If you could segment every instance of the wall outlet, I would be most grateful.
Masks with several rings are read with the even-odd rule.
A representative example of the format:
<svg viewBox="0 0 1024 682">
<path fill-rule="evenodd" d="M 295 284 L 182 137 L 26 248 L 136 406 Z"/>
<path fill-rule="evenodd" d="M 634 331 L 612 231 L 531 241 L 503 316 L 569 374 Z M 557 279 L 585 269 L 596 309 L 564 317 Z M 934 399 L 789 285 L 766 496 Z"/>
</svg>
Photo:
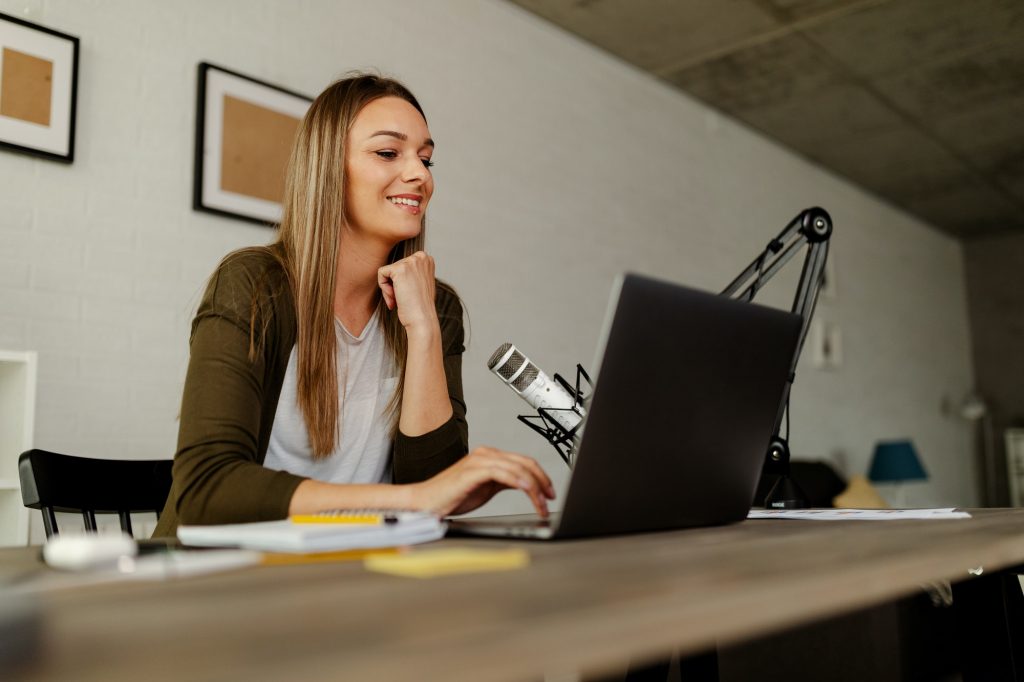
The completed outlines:
<svg viewBox="0 0 1024 682">
<path fill-rule="evenodd" d="M 842 366 L 842 342 L 841 331 L 838 324 L 822 320 L 817 320 L 812 323 L 810 338 L 812 345 L 812 366 L 817 369 L 835 370 Z"/>
</svg>

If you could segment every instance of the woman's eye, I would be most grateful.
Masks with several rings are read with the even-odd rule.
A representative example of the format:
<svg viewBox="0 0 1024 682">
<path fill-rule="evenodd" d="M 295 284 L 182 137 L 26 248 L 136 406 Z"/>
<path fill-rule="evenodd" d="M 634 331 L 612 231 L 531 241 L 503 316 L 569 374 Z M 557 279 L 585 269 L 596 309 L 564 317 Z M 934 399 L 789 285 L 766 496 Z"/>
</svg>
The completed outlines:
<svg viewBox="0 0 1024 682">
<path fill-rule="evenodd" d="M 393 160 L 399 158 L 399 152 L 395 150 L 389 150 L 378 150 L 374 152 L 378 157 L 387 160 Z M 423 164 L 428 169 L 434 166 L 434 162 L 429 158 L 420 157 Z"/>
</svg>

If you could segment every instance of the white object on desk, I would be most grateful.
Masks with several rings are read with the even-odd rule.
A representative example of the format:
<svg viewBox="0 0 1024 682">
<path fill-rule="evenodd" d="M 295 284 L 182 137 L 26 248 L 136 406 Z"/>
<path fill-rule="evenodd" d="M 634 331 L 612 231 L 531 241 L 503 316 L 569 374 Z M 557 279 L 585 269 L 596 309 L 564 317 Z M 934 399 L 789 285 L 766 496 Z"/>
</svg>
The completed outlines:
<svg viewBox="0 0 1024 682">
<path fill-rule="evenodd" d="M 123 533 L 117 534 L 107 534 L 87 533 L 76 535 L 57 535 L 48 540 L 43 548 L 43 556 L 46 564 L 54 568 L 69 570 L 88 570 L 100 568 L 110 568 L 115 566 L 122 557 L 134 557 L 138 552 L 138 545 L 131 536 Z"/>
</svg>

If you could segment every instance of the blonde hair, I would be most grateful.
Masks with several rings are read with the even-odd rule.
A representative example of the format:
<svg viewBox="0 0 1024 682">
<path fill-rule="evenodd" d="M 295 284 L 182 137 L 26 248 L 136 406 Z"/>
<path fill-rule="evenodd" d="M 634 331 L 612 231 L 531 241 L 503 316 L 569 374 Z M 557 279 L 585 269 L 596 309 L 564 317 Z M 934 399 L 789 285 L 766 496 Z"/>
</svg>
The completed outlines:
<svg viewBox="0 0 1024 682">
<path fill-rule="evenodd" d="M 287 170 L 282 218 L 276 242 L 267 247 L 284 268 L 294 297 L 297 325 L 297 401 L 304 418 L 314 459 L 326 458 L 334 449 L 340 438 L 339 404 L 333 303 L 340 238 L 346 217 L 345 194 L 345 153 L 349 131 L 358 113 L 371 102 L 382 97 L 398 97 L 410 103 L 423 115 L 423 110 L 411 92 L 397 81 L 376 75 L 360 74 L 337 81 L 321 93 L 310 106 L 298 130 Z M 397 429 L 397 415 L 404 389 L 407 337 L 395 311 L 390 311 L 379 297 L 377 307 L 387 347 L 393 355 L 398 371 L 398 387 L 386 410 L 393 431 Z M 416 237 L 397 243 L 388 257 L 389 264 L 424 249 L 425 226 Z M 255 324 L 250 346 L 251 356 L 262 343 L 255 340 Z M 260 316 L 254 298 L 253 323 Z"/>
</svg>

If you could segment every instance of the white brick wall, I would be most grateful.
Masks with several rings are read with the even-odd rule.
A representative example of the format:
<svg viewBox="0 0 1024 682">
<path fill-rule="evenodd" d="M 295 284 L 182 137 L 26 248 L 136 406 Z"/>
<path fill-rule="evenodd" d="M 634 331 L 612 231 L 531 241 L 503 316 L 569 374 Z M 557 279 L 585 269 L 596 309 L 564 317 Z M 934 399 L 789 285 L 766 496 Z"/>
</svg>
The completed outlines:
<svg viewBox="0 0 1024 682">
<path fill-rule="evenodd" d="M 916 440 L 932 479 L 908 497 L 926 504 L 969 504 L 974 498 L 968 426 L 939 411 L 943 398 L 957 399 L 971 384 L 960 247 L 919 222 L 625 65 L 499 0 L 357 2 L 260 0 L 19 0 L 0 0 L 0 9 L 82 38 L 76 160 L 72 167 L 0 152 L 0 348 L 40 350 L 36 444 L 43 448 L 109 457 L 169 457 L 173 452 L 190 317 L 211 267 L 230 249 L 271 239 L 267 229 L 190 210 L 196 63 L 206 60 L 313 95 L 349 68 L 375 67 L 404 79 L 423 101 L 437 145 L 437 192 L 430 217 L 430 244 L 442 275 L 459 287 L 471 312 L 472 334 L 465 372 L 472 440 L 537 454 L 560 483 L 566 476 L 554 452 L 513 419 L 521 405 L 485 371 L 484 361 L 501 341 L 514 340 L 548 371 L 571 372 L 576 361 L 591 362 L 612 276 L 625 267 L 714 290 L 721 289 L 790 218 L 807 205 L 821 204 L 837 222 L 833 251 L 840 294 L 818 313 L 843 327 L 845 366 L 835 373 L 801 370 L 793 397 L 794 447 L 798 457 L 831 457 L 852 473 L 864 471 L 876 438 L 907 435 Z M 766 291 L 765 300 L 788 307 L 799 264 Z M 492 509 L 525 509 L 524 501 L 505 492 Z"/>
</svg>

